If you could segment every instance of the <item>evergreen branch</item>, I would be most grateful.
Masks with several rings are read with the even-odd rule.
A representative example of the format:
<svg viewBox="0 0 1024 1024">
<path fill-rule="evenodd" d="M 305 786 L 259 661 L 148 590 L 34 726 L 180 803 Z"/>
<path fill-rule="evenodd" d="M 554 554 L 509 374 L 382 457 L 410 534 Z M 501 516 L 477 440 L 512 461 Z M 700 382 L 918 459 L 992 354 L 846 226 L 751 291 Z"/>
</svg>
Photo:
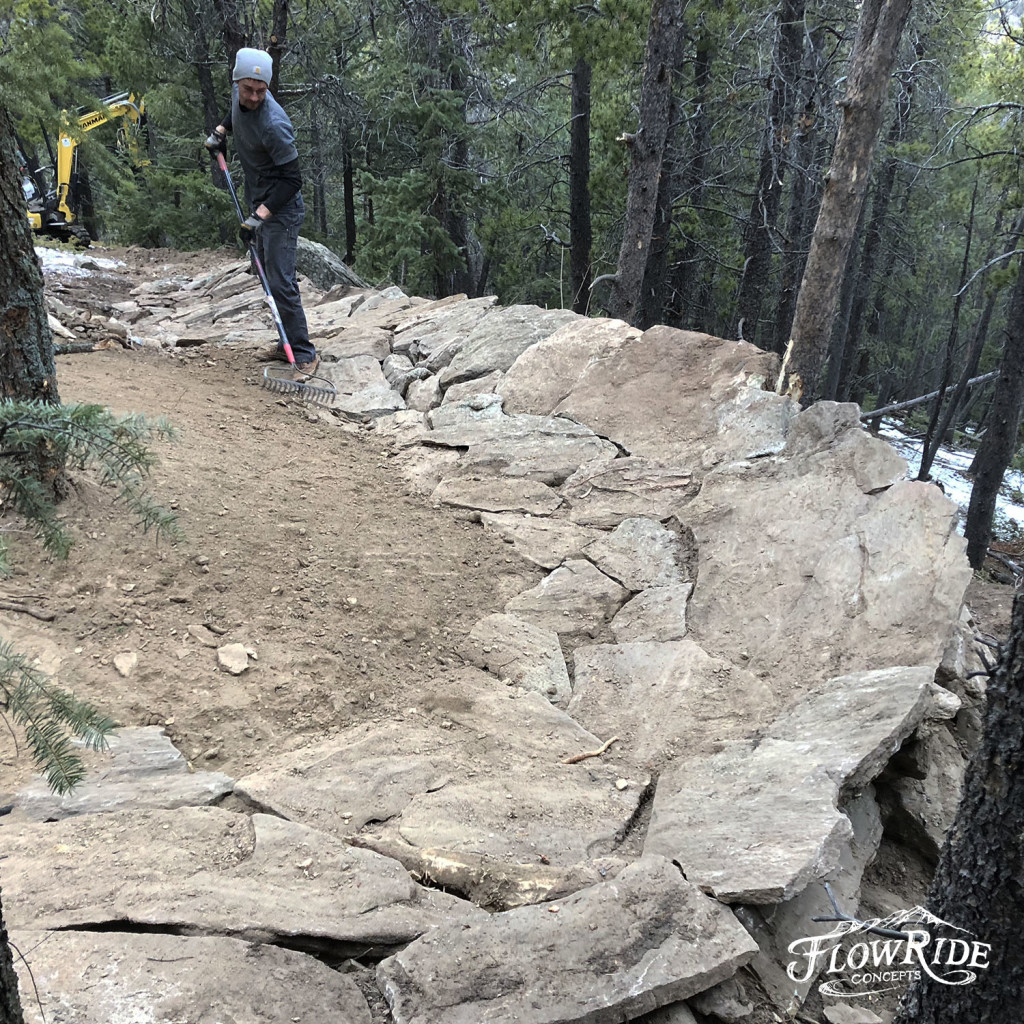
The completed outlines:
<svg viewBox="0 0 1024 1024">
<path fill-rule="evenodd" d="M 0 642 L 0 695 L 3 699 L 4 709 L 23 730 L 35 763 L 44 774 L 50 787 L 60 796 L 69 792 L 84 778 L 85 768 L 72 746 L 72 736 L 93 750 L 105 749 L 107 736 L 115 724 L 90 705 L 63 688 L 51 682 L 8 643 Z"/>
</svg>

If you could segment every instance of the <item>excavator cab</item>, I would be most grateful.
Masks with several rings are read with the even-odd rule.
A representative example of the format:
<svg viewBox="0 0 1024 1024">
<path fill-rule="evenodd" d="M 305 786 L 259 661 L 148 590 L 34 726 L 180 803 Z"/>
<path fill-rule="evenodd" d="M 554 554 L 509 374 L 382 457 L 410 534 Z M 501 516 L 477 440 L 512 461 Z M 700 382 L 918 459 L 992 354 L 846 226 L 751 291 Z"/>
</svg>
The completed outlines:
<svg viewBox="0 0 1024 1024">
<path fill-rule="evenodd" d="M 88 246 L 92 239 L 83 222 L 83 212 L 87 199 L 87 188 L 79 168 L 79 136 L 109 122 L 120 121 L 117 132 L 117 146 L 135 169 L 147 165 L 140 142 L 145 125 L 145 104 L 131 93 L 125 92 L 105 97 L 100 103 L 101 109 L 74 116 L 62 111 L 61 124 L 56 153 L 47 139 L 52 170 L 48 180 L 41 169 L 34 174 L 26 172 L 27 180 L 34 186 L 31 196 L 25 183 L 29 222 L 33 230 Z"/>
</svg>

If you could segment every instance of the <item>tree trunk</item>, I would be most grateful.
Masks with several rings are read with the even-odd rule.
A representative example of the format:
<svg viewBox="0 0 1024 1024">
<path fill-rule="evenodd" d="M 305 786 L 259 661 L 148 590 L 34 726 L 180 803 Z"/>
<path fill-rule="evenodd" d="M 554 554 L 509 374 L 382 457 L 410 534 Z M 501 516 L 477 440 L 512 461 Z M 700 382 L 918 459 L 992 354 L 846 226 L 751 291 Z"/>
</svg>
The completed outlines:
<svg viewBox="0 0 1024 1024">
<path fill-rule="evenodd" d="M 772 80 L 768 116 L 754 196 L 745 232 L 744 268 L 738 291 L 736 337 L 756 344 L 763 297 L 767 290 L 774 240 L 784 183 L 786 147 L 792 134 L 798 75 L 803 53 L 805 0 L 783 0 L 779 16 L 779 34 L 775 68 Z"/>
<path fill-rule="evenodd" d="M 860 239 L 862 238 L 867 205 L 864 203 L 856 225 L 845 268 L 841 277 L 842 282 L 838 305 L 838 314 L 835 319 L 829 350 L 828 374 L 820 397 L 829 400 L 835 400 L 838 374 L 833 374 L 833 367 L 839 366 L 847 335 L 854 298 L 857 276 L 855 272 L 859 261 L 860 251 Z"/>
<path fill-rule="evenodd" d="M 936 430 L 936 445 L 943 443 L 953 443 L 956 425 L 969 407 L 979 399 L 976 392 L 969 403 L 965 401 L 968 389 L 967 382 L 976 375 L 987 336 L 998 295 L 997 289 L 987 290 L 985 286 L 988 279 L 987 270 L 981 276 L 977 287 L 985 296 L 981 314 L 971 336 L 963 368 L 952 397 L 944 410 Z M 1014 232 L 1015 243 L 1012 248 L 1017 248 L 1024 226 L 1024 217 L 1017 222 Z M 993 229 L 993 237 L 998 238 L 1001 234 L 1003 211 L 999 210 Z M 994 252 L 990 250 L 986 262 L 993 258 Z M 926 447 L 923 454 L 923 461 L 928 455 Z"/>
<path fill-rule="evenodd" d="M 967 768 L 957 813 L 944 845 L 928 902 L 928 910 L 972 934 L 973 940 L 990 944 L 987 969 L 977 970 L 977 981 L 959 986 L 937 983 L 924 972 L 905 997 L 895 1024 L 961 1024 L 972 1021 L 988 1024 L 1017 1024 L 1021 1018 L 1021 995 L 1024 991 L 1024 960 L 1020 947 L 1020 924 L 1024 909 L 1024 844 L 1020 841 L 1024 831 L 1024 596 L 1018 595 L 1014 602 L 1011 631 L 995 673 L 987 686 L 983 741 Z"/>
<path fill-rule="evenodd" d="M 978 188 L 976 181 L 971 203 L 958 291 L 954 300 L 949 334 L 947 341 L 941 381 L 922 447 L 922 456 L 917 478 L 922 481 L 931 480 L 930 469 L 942 440 L 944 431 L 938 429 L 946 393 L 952 379 L 954 359 L 959 333 L 959 326 L 965 286 L 970 262 Z"/>
<path fill-rule="evenodd" d="M 13 126 L 7 109 L 0 104 L 0 398 L 41 400 L 57 404 L 59 400 L 52 341 L 43 294 L 42 273 L 33 248 L 33 239 L 26 215 L 24 195 L 21 188 Z"/>
<path fill-rule="evenodd" d="M 883 104 L 902 32 L 910 10 L 911 0 L 864 0 L 848 71 L 846 93 L 842 102 L 843 116 L 798 298 L 788 356 L 788 387 L 795 394 L 802 394 L 804 404 L 818 397 L 842 276 L 864 200 L 881 119 Z"/>
<path fill-rule="evenodd" d="M 289 11 L 289 0 L 273 0 L 272 27 L 267 51 L 272 59 L 272 75 L 268 90 L 281 102 L 279 97 L 280 75 L 282 60 L 287 44 L 287 23 Z"/>
<path fill-rule="evenodd" d="M 569 174 L 570 271 L 572 286 L 572 310 L 585 315 L 590 301 L 592 235 L 590 181 L 591 64 L 582 56 L 575 62 L 572 75 Z"/>
<path fill-rule="evenodd" d="M 200 9 L 186 2 L 183 6 L 194 44 L 194 64 L 202 98 L 205 128 L 209 132 L 219 123 L 222 115 L 218 98 L 218 93 L 213 77 L 208 37 Z M 218 168 L 217 173 L 223 181 Z"/>
<path fill-rule="evenodd" d="M 854 297 L 849 319 L 835 365 L 830 360 L 827 393 L 842 401 L 848 400 L 851 394 L 851 377 L 858 360 L 864 315 L 875 273 L 875 266 L 887 224 L 889 207 L 895 183 L 898 164 L 894 149 L 905 133 L 910 111 L 911 83 L 906 102 L 901 102 L 888 138 L 891 153 L 876 180 L 871 212 L 856 280 Z"/>
<path fill-rule="evenodd" d="M 786 223 L 778 297 L 776 305 L 772 350 L 782 355 L 785 351 L 790 337 L 797 293 L 805 265 L 813 228 L 821 198 L 821 174 L 817 169 L 824 160 L 826 139 L 820 130 L 822 119 L 819 111 L 830 101 L 830 90 L 822 81 L 823 30 L 819 27 L 808 34 L 805 98 L 801 112 L 794 122 L 794 143 L 790 156 L 790 175 L 792 186 Z"/>
<path fill-rule="evenodd" d="M 682 40 L 683 18 L 686 0 L 654 0 L 646 48 L 640 100 L 639 129 L 628 139 L 631 154 L 625 222 L 610 306 L 612 315 L 633 324 L 639 316 L 641 291 L 656 217 L 658 192 L 671 116 L 672 72 Z"/>
<path fill-rule="evenodd" d="M 0 1023 L 5 1024 L 25 1024 L 19 994 L 18 980 L 14 967 L 13 957 L 2 909 L 2 894 L 0 894 Z"/>
<path fill-rule="evenodd" d="M 673 201 L 676 191 L 676 161 L 674 140 L 678 121 L 678 99 L 674 91 L 670 99 L 668 130 L 666 134 L 662 167 L 657 190 L 655 217 L 640 293 L 639 307 L 634 319 L 635 325 L 644 330 L 665 321 L 665 308 L 668 303 L 668 274 L 669 252 L 673 219 L 672 214 Z M 672 69 L 672 78 L 677 78 L 681 69 L 678 60 Z M 683 52 L 680 46 L 677 56 Z"/>
<path fill-rule="evenodd" d="M 349 267 L 354 264 L 357 237 L 355 203 L 354 174 L 352 153 L 349 129 L 346 127 L 342 134 L 343 160 L 343 192 L 345 219 L 345 230 L 346 250 L 344 261 Z M 373 224 L 372 206 L 369 215 L 369 222 Z"/>
<path fill-rule="evenodd" d="M 225 47 L 229 74 L 232 70 L 238 50 L 246 45 L 247 34 L 239 19 L 238 9 L 236 0 L 211 0 L 221 23 L 221 34 Z"/>
<path fill-rule="evenodd" d="M 975 475 L 965 526 L 968 561 L 976 570 L 983 564 L 991 538 L 997 495 L 1006 469 L 1013 457 L 1024 398 L 1024 267 L 1020 267 L 1013 292 L 1008 315 L 1008 324 L 999 377 L 996 383 L 987 429 L 981 442 L 972 467 Z"/>
<path fill-rule="evenodd" d="M 708 33 L 703 33 L 697 40 L 694 62 L 694 98 L 692 106 L 690 144 L 690 156 L 683 173 L 682 196 L 687 208 L 692 209 L 701 204 L 705 183 L 705 163 L 710 146 L 711 124 L 708 112 L 709 88 L 711 81 L 712 45 Z M 673 314 L 668 319 L 677 326 L 684 328 L 691 326 L 691 311 L 695 305 L 693 293 L 696 287 L 698 260 L 698 244 L 694 234 L 685 235 L 685 241 L 676 259 L 671 284 Z"/>
</svg>

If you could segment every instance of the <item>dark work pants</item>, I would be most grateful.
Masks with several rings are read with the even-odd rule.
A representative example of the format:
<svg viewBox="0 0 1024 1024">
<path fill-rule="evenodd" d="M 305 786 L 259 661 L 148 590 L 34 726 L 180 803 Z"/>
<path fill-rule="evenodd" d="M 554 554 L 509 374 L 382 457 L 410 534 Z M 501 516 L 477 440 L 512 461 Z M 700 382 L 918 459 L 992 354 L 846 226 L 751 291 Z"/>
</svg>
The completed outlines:
<svg viewBox="0 0 1024 1024">
<path fill-rule="evenodd" d="M 307 363 L 316 357 L 315 347 L 309 340 L 307 322 L 302 306 L 296 275 L 296 247 L 300 228 L 304 218 L 304 206 L 300 193 L 281 210 L 265 221 L 257 234 L 257 251 L 264 268 L 271 293 L 274 298 L 289 342 L 297 363 Z"/>
</svg>

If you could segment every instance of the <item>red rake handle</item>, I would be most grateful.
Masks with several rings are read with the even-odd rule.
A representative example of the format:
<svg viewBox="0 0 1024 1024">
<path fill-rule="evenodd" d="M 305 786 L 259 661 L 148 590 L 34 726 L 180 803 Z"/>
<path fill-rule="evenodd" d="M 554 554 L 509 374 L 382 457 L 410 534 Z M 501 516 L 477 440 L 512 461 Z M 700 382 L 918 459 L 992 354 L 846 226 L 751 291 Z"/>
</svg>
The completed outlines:
<svg viewBox="0 0 1024 1024">
<path fill-rule="evenodd" d="M 268 281 L 254 245 L 250 241 L 248 249 L 272 314 L 280 339 L 282 347 L 288 362 L 291 366 L 295 366 L 295 358 L 284 328 L 275 299 L 271 293 Z M 240 224 L 245 222 L 245 218 L 223 154 L 219 151 L 216 155 L 218 165 L 224 176 L 235 207 Z"/>
</svg>

